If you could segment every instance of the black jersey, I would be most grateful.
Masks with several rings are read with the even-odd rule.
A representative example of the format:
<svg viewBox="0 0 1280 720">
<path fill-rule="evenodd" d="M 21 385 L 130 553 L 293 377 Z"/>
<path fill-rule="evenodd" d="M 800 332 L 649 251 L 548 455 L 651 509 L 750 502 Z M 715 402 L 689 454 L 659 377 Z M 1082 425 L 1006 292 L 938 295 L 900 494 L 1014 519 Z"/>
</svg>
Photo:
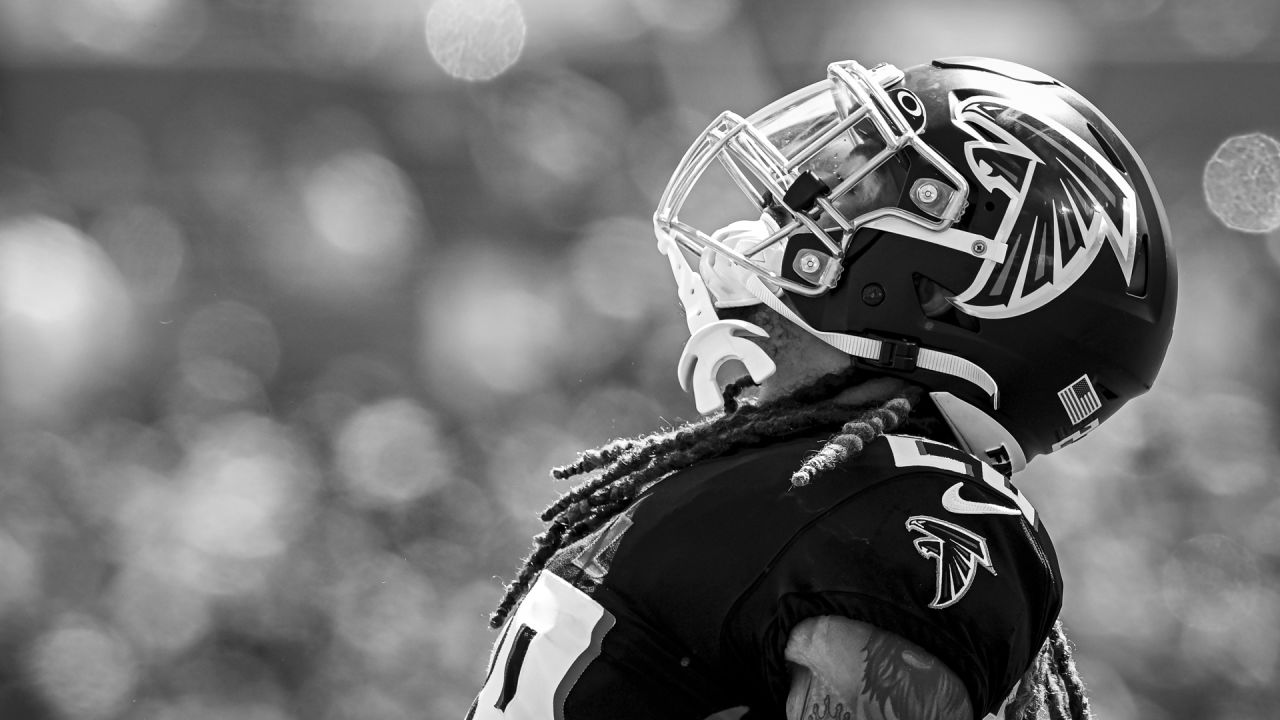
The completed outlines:
<svg viewBox="0 0 1280 720">
<path fill-rule="evenodd" d="M 914 437 L 886 436 L 871 442 L 859 456 L 802 488 L 790 487 L 790 474 L 826 441 L 825 435 L 727 455 L 675 474 L 652 486 L 623 514 L 553 558 L 504 627 L 470 718 L 521 720 L 700 720 L 729 707 L 748 706 L 750 719 L 783 717 L 790 680 L 783 653 L 792 627 L 806 618 L 831 614 L 868 622 L 918 644 L 944 662 L 966 684 L 976 719 L 995 710 L 1033 660 L 1062 605 L 1060 576 L 1051 542 L 1030 504 L 998 473 L 954 447 Z"/>
</svg>

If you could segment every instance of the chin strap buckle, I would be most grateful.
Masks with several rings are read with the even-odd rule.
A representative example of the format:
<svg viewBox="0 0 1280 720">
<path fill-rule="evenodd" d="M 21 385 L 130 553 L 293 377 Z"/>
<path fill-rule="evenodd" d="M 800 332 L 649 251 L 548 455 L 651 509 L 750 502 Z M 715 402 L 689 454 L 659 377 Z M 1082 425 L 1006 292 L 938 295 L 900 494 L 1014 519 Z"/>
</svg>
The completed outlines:
<svg viewBox="0 0 1280 720">
<path fill-rule="evenodd" d="M 880 343 L 878 356 L 874 358 L 865 358 L 861 361 L 873 367 L 890 369 L 900 371 L 910 371 L 916 368 L 920 350 L 919 344 L 911 341 L 887 338 L 869 334 L 868 337 Z"/>
</svg>

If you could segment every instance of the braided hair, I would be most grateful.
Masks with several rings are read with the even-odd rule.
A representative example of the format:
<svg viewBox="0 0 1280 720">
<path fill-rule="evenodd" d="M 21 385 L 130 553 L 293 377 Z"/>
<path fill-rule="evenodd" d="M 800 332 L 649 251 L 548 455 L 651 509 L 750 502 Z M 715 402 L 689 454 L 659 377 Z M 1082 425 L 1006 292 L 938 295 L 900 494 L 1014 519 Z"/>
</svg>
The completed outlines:
<svg viewBox="0 0 1280 720">
<path fill-rule="evenodd" d="M 829 428 L 836 432 L 819 452 L 806 460 L 790 479 L 795 487 L 807 485 L 819 474 L 857 456 L 870 440 L 903 424 L 923 394 L 913 387 L 881 404 L 853 405 L 839 401 L 840 394 L 866 378 L 851 367 L 825 376 L 783 398 L 765 404 L 741 401 L 742 392 L 753 384 L 748 377 L 730 384 L 724 391 L 725 409 L 721 414 L 636 439 L 621 439 L 582 453 L 575 462 L 551 470 L 553 478 L 564 479 L 599 471 L 596 475 L 562 495 L 540 515 L 548 527 L 534 538 L 534 547 L 515 580 L 507 586 L 504 598 L 491 616 L 490 626 L 498 629 L 539 572 L 558 551 L 595 531 L 630 506 L 642 489 L 676 471 L 719 456 L 769 440 L 785 439 Z"/>
<path fill-rule="evenodd" d="M 1003 720 L 1036 720 L 1043 709 L 1051 720 L 1092 720 L 1093 716 L 1083 682 L 1080 676 L 1061 621 L 1058 621 L 1019 684 L 1017 691 L 1006 706 Z"/>
</svg>

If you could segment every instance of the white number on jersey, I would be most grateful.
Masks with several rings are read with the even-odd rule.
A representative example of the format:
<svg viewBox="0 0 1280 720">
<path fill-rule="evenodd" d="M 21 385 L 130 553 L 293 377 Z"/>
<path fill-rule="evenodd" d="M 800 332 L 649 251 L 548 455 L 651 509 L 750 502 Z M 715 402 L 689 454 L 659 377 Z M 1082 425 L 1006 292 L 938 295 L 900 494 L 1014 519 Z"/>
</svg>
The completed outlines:
<svg viewBox="0 0 1280 720">
<path fill-rule="evenodd" d="M 914 437 L 895 435 L 885 435 L 894 456 L 895 465 L 899 467 L 930 467 L 982 479 L 985 483 L 1011 501 L 1034 527 L 1036 520 L 1036 512 L 1030 501 L 1015 488 L 1004 475 L 972 456 L 948 445 Z M 995 505 L 990 507 L 996 508 L 993 514 L 1002 514 Z M 981 503 L 968 503 L 974 507 Z"/>
<path fill-rule="evenodd" d="M 544 570 L 507 623 L 494 655 L 485 684 L 480 691 L 468 720 L 562 720 L 564 699 L 585 667 L 599 655 L 603 636 L 614 626 L 615 618 L 593 599 L 553 573 Z"/>
</svg>

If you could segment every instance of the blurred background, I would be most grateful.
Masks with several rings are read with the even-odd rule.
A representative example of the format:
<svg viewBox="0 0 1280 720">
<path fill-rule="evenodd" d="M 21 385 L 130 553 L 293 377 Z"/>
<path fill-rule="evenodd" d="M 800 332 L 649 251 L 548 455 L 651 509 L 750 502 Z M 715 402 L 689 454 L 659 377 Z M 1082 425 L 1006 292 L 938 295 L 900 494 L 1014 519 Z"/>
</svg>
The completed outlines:
<svg viewBox="0 0 1280 720">
<path fill-rule="evenodd" d="M 6 0 L 0 7 L 0 717 L 23 720 L 460 719 L 479 684 L 493 636 L 484 620 L 537 530 L 536 513 L 561 490 L 545 472 L 588 446 L 694 417 L 674 378 L 686 333 L 667 266 L 653 245 L 649 217 L 668 174 L 695 134 L 723 108 L 746 112 L 823 75 L 826 62 L 846 58 L 908 66 L 943 55 L 989 54 L 1037 66 L 1082 91 L 1117 123 L 1146 160 L 1169 209 L 1183 277 L 1178 327 L 1160 385 L 1085 443 L 1034 463 L 1021 483 L 1056 537 L 1068 585 L 1065 614 L 1100 719 L 1268 719 L 1280 708 L 1280 483 L 1276 442 L 1280 188 L 1280 64 L 1280 6 L 1270 0 L 882 1 L 786 3 L 730 0 Z"/>
</svg>

